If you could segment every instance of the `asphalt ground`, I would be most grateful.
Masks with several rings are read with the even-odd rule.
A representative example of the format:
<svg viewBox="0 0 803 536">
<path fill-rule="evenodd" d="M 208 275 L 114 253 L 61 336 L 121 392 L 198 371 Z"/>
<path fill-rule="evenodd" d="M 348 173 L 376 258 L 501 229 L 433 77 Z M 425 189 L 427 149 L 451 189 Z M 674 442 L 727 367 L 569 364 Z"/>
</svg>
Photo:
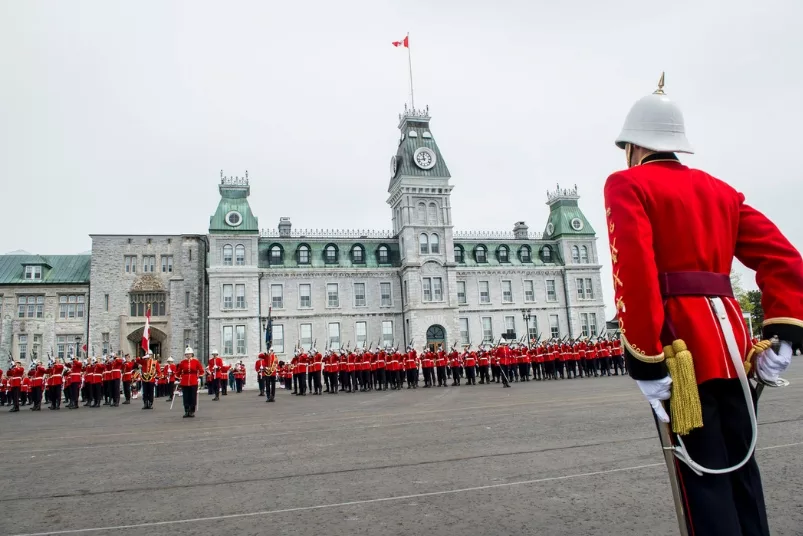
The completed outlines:
<svg viewBox="0 0 803 536">
<path fill-rule="evenodd" d="M 180 398 L 171 412 L 164 399 L 156 399 L 154 411 L 141 411 L 141 402 L 114 408 L 9 413 L 0 410 L 0 534 L 102 534 L 193 535 L 197 534 L 348 535 L 676 535 L 677 529 L 666 471 L 649 407 L 629 377 L 518 383 L 508 390 L 495 385 L 297 397 L 278 389 L 276 403 L 266 404 L 254 391 L 229 395 L 216 402 L 203 393 L 196 419 L 183 419 Z M 773 535 L 803 535 L 803 365 L 798 359 L 786 376 L 793 384 L 783 389 L 765 389 L 760 403 L 758 452 Z"/>
</svg>

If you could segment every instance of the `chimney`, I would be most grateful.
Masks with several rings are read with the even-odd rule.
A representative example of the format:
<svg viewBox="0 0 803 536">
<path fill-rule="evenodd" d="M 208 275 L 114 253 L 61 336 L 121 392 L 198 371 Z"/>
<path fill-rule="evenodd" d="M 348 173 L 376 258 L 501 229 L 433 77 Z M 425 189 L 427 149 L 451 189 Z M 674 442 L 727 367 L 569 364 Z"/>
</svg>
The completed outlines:
<svg viewBox="0 0 803 536">
<path fill-rule="evenodd" d="M 514 224 L 513 233 L 515 239 L 520 240 L 526 240 L 528 237 L 528 227 L 524 221 L 519 221 Z"/>
<path fill-rule="evenodd" d="M 289 238 L 291 235 L 291 229 L 292 225 L 289 217 L 280 217 L 280 220 L 278 226 L 279 233 L 279 237 L 284 238 Z"/>
</svg>

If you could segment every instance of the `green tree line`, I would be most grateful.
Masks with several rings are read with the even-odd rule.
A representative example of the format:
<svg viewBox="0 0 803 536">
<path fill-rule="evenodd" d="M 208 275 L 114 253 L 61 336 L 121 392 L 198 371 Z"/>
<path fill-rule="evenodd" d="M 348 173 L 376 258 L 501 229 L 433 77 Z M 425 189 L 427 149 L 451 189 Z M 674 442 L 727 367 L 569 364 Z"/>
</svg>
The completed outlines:
<svg viewBox="0 0 803 536">
<path fill-rule="evenodd" d="M 761 302 L 761 292 L 758 290 L 753 290 L 745 291 L 741 281 L 741 275 L 732 269 L 730 277 L 734 295 L 737 299 L 743 311 L 751 314 L 754 334 L 761 332 L 761 328 L 764 318 L 764 313 Z"/>
</svg>

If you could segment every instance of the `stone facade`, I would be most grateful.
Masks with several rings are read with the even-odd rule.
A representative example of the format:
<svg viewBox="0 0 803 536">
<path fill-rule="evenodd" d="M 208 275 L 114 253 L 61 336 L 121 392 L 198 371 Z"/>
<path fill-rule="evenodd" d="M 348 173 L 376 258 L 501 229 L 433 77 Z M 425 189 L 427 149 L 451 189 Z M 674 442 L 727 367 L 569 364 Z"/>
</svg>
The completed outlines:
<svg viewBox="0 0 803 536">
<path fill-rule="evenodd" d="M 208 242 L 206 236 L 190 235 L 92 235 L 91 287 L 89 337 L 98 354 L 102 350 L 142 355 L 141 340 L 145 322 L 145 308 L 151 306 L 151 336 L 152 350 L 164 360 L 170 355 L 179 360 L 187 344 L 194 347 L 200 357 L 206 354 L 208 337 L 206 329 L 208 298 L 205 273 Z"/>
</svg>

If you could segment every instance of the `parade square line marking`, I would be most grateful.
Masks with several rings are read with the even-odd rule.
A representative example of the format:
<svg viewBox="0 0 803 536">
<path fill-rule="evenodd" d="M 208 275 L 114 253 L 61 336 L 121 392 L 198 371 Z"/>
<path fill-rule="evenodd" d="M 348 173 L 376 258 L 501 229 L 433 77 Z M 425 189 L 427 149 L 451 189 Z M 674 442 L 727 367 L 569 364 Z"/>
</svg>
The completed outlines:
<svg viewBox="0 0 803 536">
<path fill-rule="evenodd" d="M 67 534 L 75 534 L 93 532 L 131 529 L 204 522 L 273 515 L 334 508 L 338 508 L 427 497 L 447 495 L 477 491 L 526 485 L 597 476 L 630 471 L 636 471 L 661 466 L 665 466 L 665 462 L 656 463 L 599 471 L 496 484 L 473 487 L 371 499 L 271 510 L 197 518 L 112 526 L 33 533 L 20 533 L 12 536 L 53 536 Z M 800 446 L 803 442 L 797 442 L 759 448 L 755 449 L 758 451 Z"/>
</svg>

